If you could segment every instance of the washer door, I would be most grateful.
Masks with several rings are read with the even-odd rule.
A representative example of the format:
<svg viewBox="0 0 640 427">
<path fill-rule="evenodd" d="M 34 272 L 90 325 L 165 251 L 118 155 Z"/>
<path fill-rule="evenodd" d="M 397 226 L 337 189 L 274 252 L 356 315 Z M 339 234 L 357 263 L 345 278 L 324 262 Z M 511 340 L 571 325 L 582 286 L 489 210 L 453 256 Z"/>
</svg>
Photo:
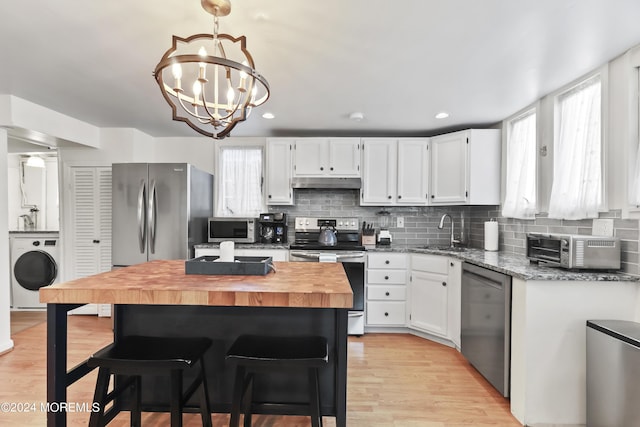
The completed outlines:
<svg viewBox="0 0 640 427">
<path fill-rule="evenodd" d="M 42 287 L 47 286 L 53 283 L 57 276 L 57 266 L 52 256 L 45 252 L 36 250 L 25 253 L 18 258 L 14 265 L 14 275 L 18 283 L 27 290 L 36 291 Z"/>
</svg>

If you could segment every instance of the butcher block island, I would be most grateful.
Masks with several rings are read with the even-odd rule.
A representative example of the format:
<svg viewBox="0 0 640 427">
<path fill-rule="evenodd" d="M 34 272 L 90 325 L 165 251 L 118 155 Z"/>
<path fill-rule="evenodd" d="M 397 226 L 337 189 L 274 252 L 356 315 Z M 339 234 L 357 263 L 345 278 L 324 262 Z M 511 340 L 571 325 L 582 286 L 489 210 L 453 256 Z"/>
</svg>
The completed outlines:
<svg viewBox="0 0 640 427">
<path fill-rule="evenodd" d="M 242 334 L 298 336 L 303 335 L 320 335 L 327 338 L 329 345 L 329 365 L 320 373 L 321 414 L 336 417 L 336 426 L 346 426 L 347 334 L 348 309 L 352 307 L 353 297 L 348 279 L 341 264 L 315 263 L 274 262 L 275 270 L 265 275 L 213 275 L 185 274 L 185 260 L 157 260 L 46 287 L 40 290 L 40 301 L 48 304 L 47 398 L 50 403 L 67 401 L 67 387 L 90 371 L 85 362 L 67 371 L 66 356 L 67 312 L 79 305 L 89 303 L 114 304 L 114 340 L 132 335 L 171 336 L 207 336 L 215 342 L 205 356 L 212 412 L 230 412 L 234 370 L 225 363 L 225 354 L 233 341 Z M 306 374 L 282 387 L 282 378 L 266 376 L 266 386 L 256 390 L 257 399 L 297 402 L 306 398 Z M 158 377 L 143 381 L 142 399 L 144 411 L 168 411 L 169 394 L 167 385 Z M 47 425 L 65 426 L 67 415 L 63 412 L 50 412 Z M 122 402 L 125 408 L 130 406 L 125 395 Z M 187 405 L 197 407 L 197 399 Z"/>
<path fill-rule="evenodd" d="M 46 303 L 156 304 L 263 307 L 351 308 L 353 295 L 343 267 L 339 264 L 319 263 L 273 262 L 277 273 L 271 272 L 266 275 L 211 275 L 185 274 L 185 262 L 181 260 L 161 261 L 157 260 L 46 287 L 40 290 L 40 301 Z"/>
</svg>

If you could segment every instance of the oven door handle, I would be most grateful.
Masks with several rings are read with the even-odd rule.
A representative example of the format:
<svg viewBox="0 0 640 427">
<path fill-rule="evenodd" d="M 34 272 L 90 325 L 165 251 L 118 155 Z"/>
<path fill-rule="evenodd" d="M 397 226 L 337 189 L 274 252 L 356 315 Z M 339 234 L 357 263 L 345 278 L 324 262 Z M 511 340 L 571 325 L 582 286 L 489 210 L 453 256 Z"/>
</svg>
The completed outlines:
<svg viewBox="0 0 640 427">
<path fill-rule="evenodd" d="M 336 257 L 339 261 L 341 259 L 352 258 L 362 258 L 364 257 L 364 253 L 347 253 L 345 254 L 337 254 Z"/>
<path fill-rule="evenodd" d="M 295 252 L 290 252 L 290 257 L 296 257 L 301 258 L 314 260 L 318 260 L 321 254 L 317 253 L 313 253 Z"/>
<path fill-rule="evenodd" d="M 321 254 L 317 252 L 313 253 L 299 252 L 294 252 L 290 252 L 290 257 L 295 257 L 314 260 L 319 260 Z M 363 258 L 365 253 L 345 253 L 343 254 L 336 254 L 336 260 L 356 258 Z"/>
</svg>

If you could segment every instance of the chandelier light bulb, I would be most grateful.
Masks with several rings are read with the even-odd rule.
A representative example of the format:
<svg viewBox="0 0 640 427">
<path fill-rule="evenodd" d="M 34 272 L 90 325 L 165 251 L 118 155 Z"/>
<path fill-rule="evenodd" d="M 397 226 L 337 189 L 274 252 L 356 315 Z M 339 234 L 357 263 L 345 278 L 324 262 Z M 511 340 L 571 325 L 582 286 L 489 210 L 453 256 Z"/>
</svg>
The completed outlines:
<svg viewBox="0 0 640 427">
<path fill-rule="evenodd" d="M 193 105 L 196 106 L 199 104 L 199 100 L 202 88 L 201 89 L 201 84 L 199 80 L 197 80 L 193 83 L 193 87 L 194 101 Z"/>
</svg>

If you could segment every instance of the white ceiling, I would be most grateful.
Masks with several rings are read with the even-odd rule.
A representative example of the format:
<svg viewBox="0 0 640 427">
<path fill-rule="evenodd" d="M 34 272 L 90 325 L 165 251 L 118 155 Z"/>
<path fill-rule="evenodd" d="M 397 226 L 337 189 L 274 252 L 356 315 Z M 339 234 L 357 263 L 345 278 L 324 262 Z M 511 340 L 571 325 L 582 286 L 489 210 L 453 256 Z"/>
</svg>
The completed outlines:
<svg viewBox="0 0 640 427">
<path fill-rule="evenodd" d="M 233 136 L 309 135 L 429 135 L 441 130 L 496 123 L 559 87 L 609 61 L 640 42 L 640 0 L 376 0 L 234 0 L 230 16 L 221 19 L 220 31 L 236 36 L 244 34 L 258 71 L 268 79 L 272 92 L 270 100 L 234 129 Z M 201 8 L 199 0 L 133 0 L 129 1 L 41 0 L 34 1 L 3 1 L 0 6 L 0 93 L 12 94 L 100 127 L 133 127 L 153 136 L 199 136 L 184 124 L 172 121 L 170 108 L 163 99 L 151 72 L 170 45 L 173 33 L 182 37 L 212 30 L 212 17 Z M 347 119 L 350 112 L 364 112 L 366 119 L 358 123 Z M 447 120 L 435 120 L 435 114 L 443 110 L 451 114 Z M 277 115 L 271 122 L 259 117 L 266 110 Z"/>
</svg>

